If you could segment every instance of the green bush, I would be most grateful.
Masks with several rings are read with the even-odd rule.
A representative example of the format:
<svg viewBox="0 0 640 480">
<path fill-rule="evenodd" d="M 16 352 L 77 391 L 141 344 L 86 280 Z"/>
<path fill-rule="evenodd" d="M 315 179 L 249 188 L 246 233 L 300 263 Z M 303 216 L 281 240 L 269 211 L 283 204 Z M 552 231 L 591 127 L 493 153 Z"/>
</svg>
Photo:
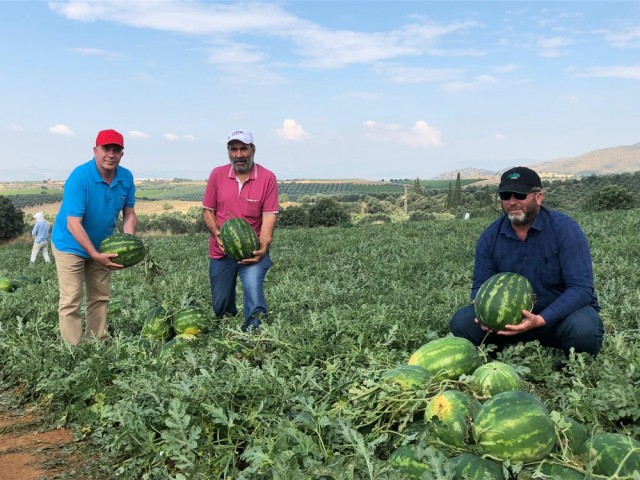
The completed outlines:
<svg viewBox="0 0 640 480">
<path fill-rule="evenodd" d="M 0 241 L 6 241 L 16 238 L 23 233 L 25 227 L 23 211 L 15 206 L 7 196 L 0 196 Z"/>
</svg>

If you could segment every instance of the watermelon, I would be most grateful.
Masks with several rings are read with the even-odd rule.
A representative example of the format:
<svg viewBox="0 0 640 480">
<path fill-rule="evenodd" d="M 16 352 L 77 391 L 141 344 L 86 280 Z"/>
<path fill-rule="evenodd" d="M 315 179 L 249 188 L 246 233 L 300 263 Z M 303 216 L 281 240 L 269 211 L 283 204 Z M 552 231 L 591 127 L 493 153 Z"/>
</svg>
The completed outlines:
<svg viewBox="0 0 640 480">
<path fill-rule="evenodd" d="M 640 475 L 640 442 L 629 436 L 624 435 L 620 433 L 594 433 L 587 443 L 590 463 L 593 463 L 593 473 L 607 477 L 612 477 L 616 472 L 617 478 L 626 477 L 630 477 L 636 472 Z"/>
<path fill-rule="evenodd" d="M 511 272 L 504 272 L 493 275 L 483 283 L 476 295 L 474 305 L 476 316 L 483 325 L 495 331 L 504 330 L 505 325 L 519 324 L 523 319 L 522 310 L 532 310 L 534 303 L 534 295 L 530 282 L 522 275 Z"/>
<path fill-rule="evenodd" d="M 470 374 L 481 365 L 481 359 L 477 347 L 468 340 L 463 338 L 450 336 L 434 340 L 427 343 L 422 346 L 412 354 L 408 361 L 408 365 L 418 365 L 424 368 L 434 375 L 437 380 L 451 379 L 456 380 L 463 374 Z"/>
<path fill-rule="evenodd" d="M 463 453 L 450 459 L 447 463 L 452 465 L 455 473 L 454 480 L 485 480 L 489 479 L 496 480 L 504 480 L 504 476 L 501 465 L 494 461 L 480 457 L 471 453 Z"/>
<path fill-rule="evenodd" d="M 507 364 L 497 361 L 492 361 L 477 368 L 471 375 L 473 384 L 479 389 L 484 396 L 492 396 L 505 391 L 524 390 L 524 384 L 519 375 L 514 368 Z"/>
<path fill-rule="evenodd" d="M 111 260 L 113 262 L 128 268 L 141 262 L 147 257 L 148 249 L 145 242 L 139 237 L 135 235 L 126 233 L 116 233 L 104 239 L 99 248 L 99 252 L 104 253 L 115 253 L 119 255 Z"/>
<path fill-rule="evenodd" d="M 16 289 L 21 287 L 25 287 L 29 285 L 36 284 L 41 282 L 41 278 L 37 276 L 26 275 L 18 275 L 12 280 L 13 288 Z"/>
<path fill-rule="evenodd" d="M 431 436 L 452 447 L 464 447 L 468 442 L 471 437 L 470 424 L 481 404 L 470 395 L 464 392 L 456 390 L 447 390 L 431 398 L 428 402 L 424 414 L 425 422 L 430 428 L 429 432 Z"/>
<path fill-rule="evenodd" d="M 166 353 L 171 351 L 181 345 L 197 340 L 198 337 L 194 335 L 184 333 L 182 334 L 178 334 L 168 341 L 162 346 L 162 352 Z"/>
<path fill-rule="evenodd" d="M 165 342 L 171 339 L 174 333 L 171 322 L 171 316 L 163 305 L 158 305 L 151 308 L 148 312 L 145 318 L 141 333 L 142 337 L 149 339 L 157 340 Z"/>
<path fill-rule="evenodd" d="M 394 450 L 389 457 L 389 463 L 397 470 L 403 473 L 408 478 L 418 480 L 422 478 L 423 473 L 432 471 L 431 470 L 429 465 L 418 460 L 416 453 L 416 447 L 412 445 L 403 445 Z"/>
<path fill-rule="evenodd" d="M 399 365 L 392 369 L 386 372 L 382 376 L 382 380 L 396 383 L 404 389 L 423 386 L 433 379 L 433 375 L 429 371 L 418 365 Z"/>
<path fill-rule="evenodd" d="M 232 218 L 223 223 L 220 229 L 220 237 L 226 254 L 231 258 L 237 262 L 254 256 L 252 252 L 259 249 L 259 241 L 256 233 L 248 222 L 242 218 Z"/>
<path fill-rule="evenodd" d="M 473 439 L 482 454 L 488 454 L 498 459 L 503 460 L 509 459 L 513 462 L 521 461 L 525 463 L 538 461 L 542 459 L 554 449 L 556 445 L 555 425 L 545 406 L 539 398 L 530 393 L 522 391 L 508 391 L 497 394 L 483 404 L 478 411 L 474 419 L 472 430 Z"/>
<path fill-rule="evenodd" d="M 172 321 L 172 327 L 177 334 L 184 334 L 197 335 L 210 329 L 212 325 L 209 313 L 204 308 L 198 307 L 188 307 L 176 313 Z"/>
<path fill-rule="evenodd" d="M 562 419 L 562 424 L 556 424 L 557 437 L 561 439 L 561 443 L 567 446 L 573 453 L 581 455 L 587 452 L 587 441 L 589 438 L 589 433 L 585 425 L 568 416 L 564 416 Z"/>
<path fill-rule="evenodd" d="M 12 280 L 7 277 L 0 277 L 0 291 L 5 292 L 12 292 L 14 289 L 14 285 L 12 281 Z"/>
<path fill-rule="evenodd" d="M 557 463 L 547 460 L 543 460 L 536 469 L 546 477 L 544 478 L 567 480 L 585 480 L 585 475 L 565 465 Z"/>
</svg>

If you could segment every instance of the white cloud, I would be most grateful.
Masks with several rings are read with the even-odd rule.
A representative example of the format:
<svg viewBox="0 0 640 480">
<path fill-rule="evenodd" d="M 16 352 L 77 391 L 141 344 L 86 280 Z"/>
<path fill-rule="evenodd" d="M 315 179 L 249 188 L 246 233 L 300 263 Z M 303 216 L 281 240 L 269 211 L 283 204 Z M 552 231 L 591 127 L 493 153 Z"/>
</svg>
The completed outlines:
<svg viewBox="0 0 640 480">
<path fill-rule="evenodd" d="M 25 129 L 22 126 L 14 123 L 10 123 L 9 125 L 9 129 L 12 131 L 21 132 Z"/>
<path fill-rule="evenodd" d="M 553 37 L 551 38 L 543 38 L 538 41 L 538 46 L 540 47 L 539 56 L 546 57 L 557 57 L 566 55 L 570 52 L 565 48 L 574 44 L 574 40 L 564 37 Z"/>
<path fill-rule="evenodd" d="M 444 68 L 440 69 L 432 68 L 406 67 L 391 67 L 382 72 L 388 75 L 391 81 L 398 83 L 410 84 L 431 83 L 435 83 L 453 81 L 460 78 L 463 74 L 463 69 L 458 69 Z M 378 68 L 379 71 L 383 71 L 382 68 Z"/>
<path fill-rule="evenodd" d="M 77 53 L 83 56 L 88 56 L 108 58 L 116 58 L 121 56 L 114 52 L 93 48 L 73 48 L 72 50 Z"/>
<path fill-rule="evenodd" d="M 582 72 L 578 72 L 575 76 L 582 77 L 597 77 L 616 78 L 623 79 L 640 80 L 640 65 L 633 66 L 594 66 L 585 68 Z"/>
<path fill-rule="evenodd" d="M 147 139 L 151 137 L 147 134 L 143 132 L 137 130 L 133 130 L 128 132 L 128 134 L 130 138 L 145 139 Z"/>
<path fill-rule="evenodd" d="M 171 133 L 166 133 L 162 136 L 168 141 L 174 142 L 177 141 L 191 141 L 195 140 L 195 136 L 189 134 L 183 135 L 178 135 Z"/>
<path fill-rule="evenodd" d="M 640 25 L 633 25 L 619 31 L 613 32 L 605 32 L 605 40 L 615 47 L 622 48 L 640 48 Z"/>
<path fill-rule="evenodd" d="M 276 130 L 278 134 L 283 138 L 287 140 L 291 140 L 296 141 L 303 140 L 309 137 L 309 134 L 304 130 L 303 126 L 299 124 L 293 119 L 284 119 L 282 128 Z"/>
<path fill-rule="evenodd" d="M 401 126 L 397 124 L 384 124 L 369 120 L 364 123 L 365 129 L 365 135 L 370 139 L 376 141 L 397 143 L 401 145 L 416 147 L 429 147 L 442 145 L 441 139 L 442 135 L 441 131 L 431 126 L 426 122 L 422 120 L 417 121 L 409 130 L 402 130 Z"/>
<path fill-rule="evenodd" d="M 57 124 L 50 127 L 49 127 L 48 131 L 53 134 L 55 135 L 68 136 L 75 136 L 75 133 L 67 126 L 63 124 Z"/>
<path fill-rule="evenodd" d="M 507 137 L 505 134 L 501 133 L 498 133 L 494 134 L 494 139 L 499 140 L 497 141 L 502 141 L 507 139 Z"/>
</svg>

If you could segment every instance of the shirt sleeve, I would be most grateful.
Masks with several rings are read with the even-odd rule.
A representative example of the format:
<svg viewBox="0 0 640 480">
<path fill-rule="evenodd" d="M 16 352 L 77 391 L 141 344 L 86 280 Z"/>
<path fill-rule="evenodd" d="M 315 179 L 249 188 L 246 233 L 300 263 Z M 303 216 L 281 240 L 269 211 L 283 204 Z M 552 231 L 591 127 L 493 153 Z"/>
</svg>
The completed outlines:
<svg viewBox="0 0 640 480">
<path fill-rule="evenodd" d="M 594 282 L 592 260 L 588 239 L 579 225 L 574 221 L 570 219 L 557 227 L 556 232 L 559 248 L 558 252 L 560 267 L 565 286 L 565 290 L 559 295 L 557 299 L 540 312 L 547 325 L 553 325 L 578 309 L 590 304 L 594 295 Z"/>
</svg>

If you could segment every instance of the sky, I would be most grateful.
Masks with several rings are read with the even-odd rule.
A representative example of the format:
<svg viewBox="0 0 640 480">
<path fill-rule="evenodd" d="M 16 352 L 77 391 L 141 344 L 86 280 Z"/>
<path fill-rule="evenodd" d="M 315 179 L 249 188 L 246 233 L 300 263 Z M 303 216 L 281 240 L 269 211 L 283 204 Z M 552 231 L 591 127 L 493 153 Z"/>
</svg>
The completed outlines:
<svg viewBox="0 0 640 480">
<path fill-rule="evenodd" d="M 213 167 L 227 163 L 227 133 L 243 128 L 253 132 L 256 148 L 255 161 L 273 171 L 279 180 L 312 179 L 428 179 L 456 169 L 481 168 L 497 172 L 510 167 L 577 156 L 598 149 L 640 143 L 640 2 L 592 1 L 260 1 L 256 2 L 180 1 L 20 1 L 0 1 L 0 182 L 49 179 L 64 180 L 74 167 L 91 159 L 97 131 L 113 128 L 125 135 L 125 153 L 121 164 L 131 170 L 136 178 L 184 178 L 205 180 Z"/>
</svg>

